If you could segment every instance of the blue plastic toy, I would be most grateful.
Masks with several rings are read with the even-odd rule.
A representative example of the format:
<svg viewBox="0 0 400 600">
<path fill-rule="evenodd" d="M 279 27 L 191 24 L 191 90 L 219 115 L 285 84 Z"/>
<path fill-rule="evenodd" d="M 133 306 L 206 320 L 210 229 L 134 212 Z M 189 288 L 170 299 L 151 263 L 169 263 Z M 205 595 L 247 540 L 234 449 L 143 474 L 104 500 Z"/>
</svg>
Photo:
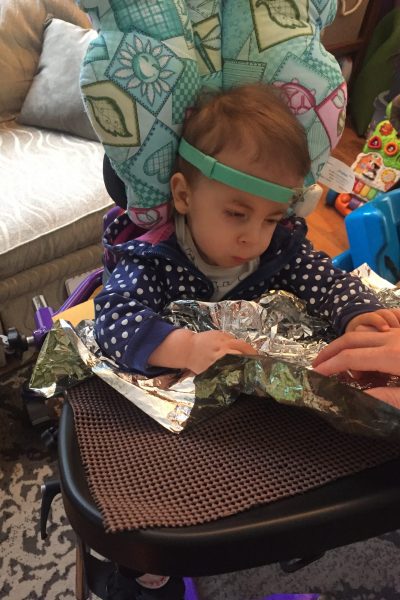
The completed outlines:
<svg viewBox="0 0 400 600">
<path fill-rule="evenodd" d="M 350 213 L 345 217 L 345 224 L 350 248 L 333 259 L 334 265 L 349 272 L 365 262 L 377 273 L 382 277 L 393 283 L 400 281 L 400 189 L 395 189 L 358 208 L 357 210 Z"/>
</svg>

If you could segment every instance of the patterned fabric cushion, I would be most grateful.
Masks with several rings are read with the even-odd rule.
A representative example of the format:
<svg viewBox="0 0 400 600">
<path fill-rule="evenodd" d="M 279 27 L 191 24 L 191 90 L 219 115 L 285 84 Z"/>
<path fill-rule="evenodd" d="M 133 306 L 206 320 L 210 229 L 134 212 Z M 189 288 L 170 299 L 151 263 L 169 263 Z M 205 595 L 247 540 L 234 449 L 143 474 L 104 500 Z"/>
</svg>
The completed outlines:
<svg viewBox="0 0 400 600">
<path fill-rule="evenodd" d="M 336 0 L 224 0 L 222 37 L 223 71 L 223 87 L 226 88 L 249 80 L 269 82 L 281 88 L 285 93 L 289 106 L 306 130 L 312 164 L 307 183 L 311 184 L 316 181 L 331 151 L 337 144 L 344 128 L 347 97 L 347 91 L 340 68 L 335 58 L 326 51 L 320 40 L 321 30 L 333 21 L 336 13 Z"/>
<path fill-rule="evenodd" d="M 344 125 L 346 89 L 338 63 L 324 48 L 320 42 L 321 29 L 332 21 L 336 12 L 336 0 L 144 0 L 140 3 L 121 0 L 80 0 L 80 5 L 88 12 L 100 34 L 90 45 L 82 69 L 81 82 L 88 112 L 97 135 L 102 142 L 114 168 L 127 187 L 129 213 L 133 221 L 147 228 L 166 219 L 169 200 L 169 178 L 172 171 L 186 108 L 190 106 L 201 85 L 227 88 L 235 84 L 255 81 L 271 82 L 285 90 L 289 105 L 306 129 L 313 166 L 306 182 L 310 184 L 316 180 L 331 151 L 340 137 Z"/>
<path fill-rule="evenodd" d="M 87 10 L 95 25 L 101 28 L 99 37 L 90 44 L 82 70 L 81 79 L 82 89 L 91 121 L 98 136 L 103 143 L 113 166 L 127 187 L 128 206 L 136 208 L 132 215 L 140 226 L 151 226 L 162 220 L 166 220 L 169 202 L 169 179 L 176 152 L 186 107 L 192 103 L 200 85 L 200 76 L 196 59 L 194 34 L 185 3 L 171 0 L 136 2 L 127 3 L 123 0 L 107 0 L 99 2 L 84 0 L 80 4 Z M 219 24 L 217 30 L 217 42 L 220 37 Z M 100 13 L 100 23 L 95 22 Z M 222 81 L 220 70 L 218 84 Z"/>
</svg>

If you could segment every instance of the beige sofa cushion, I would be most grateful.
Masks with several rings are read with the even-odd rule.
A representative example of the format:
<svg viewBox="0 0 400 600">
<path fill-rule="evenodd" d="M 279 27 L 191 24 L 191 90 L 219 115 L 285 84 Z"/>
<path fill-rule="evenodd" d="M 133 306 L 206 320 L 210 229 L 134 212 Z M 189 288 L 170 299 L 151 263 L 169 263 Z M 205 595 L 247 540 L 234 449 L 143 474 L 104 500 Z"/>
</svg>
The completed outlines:
<svg viewBox="0 0 400 600">
<path fill-rule="evenodd" d="M 69 254 L 87 246 L 100 243 L 102 236 L 102 216 L 113 203 L 105 189 L 102 173 L 104 150 L 100 143 L 49 130 L 45 130 L 19 125 L 14 122 L 0 124 L 0 227 L 0 280 Z"/>
<path fill-rule="evenodd" d="M 49 14 L 55 17 L 86 28 L 91 27 L 90 21 L 85 13 L 78 8 L 74 0 L 0 0 L 0 121 L 11 119 L 19 112 L 37 69 L 42 46 L 44 24 Z"/>
</svg>

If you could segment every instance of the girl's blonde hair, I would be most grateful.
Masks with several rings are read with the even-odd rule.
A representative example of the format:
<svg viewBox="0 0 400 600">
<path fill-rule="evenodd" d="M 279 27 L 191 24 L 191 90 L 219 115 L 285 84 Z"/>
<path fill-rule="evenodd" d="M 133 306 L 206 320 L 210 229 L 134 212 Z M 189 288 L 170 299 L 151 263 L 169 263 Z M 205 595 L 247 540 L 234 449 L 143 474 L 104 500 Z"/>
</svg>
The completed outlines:
<svg viewBox="0 0 400 600">
<path fill-rule="evenodd" d="M 186 141 L 208 155 L 215 156 L 226 147 L 239 151 L 248 150 L 250 141 L 255 150 L 250 158 L 256 162 L 261 161 L 278 163 L 304 178 L 309 171 L 311 165 L 305 130 L 287 106 L 278 88 L 271 85 L 259 83 L 233 87 L 226 91 L 208 91 L 201 93 L 195 106 L 189 110 L 183 128 L 182 135 Z M 178 155 L 176 169 L 184 174 L 189 183 L 193 183 L 201 172 Z"/>
</svg>

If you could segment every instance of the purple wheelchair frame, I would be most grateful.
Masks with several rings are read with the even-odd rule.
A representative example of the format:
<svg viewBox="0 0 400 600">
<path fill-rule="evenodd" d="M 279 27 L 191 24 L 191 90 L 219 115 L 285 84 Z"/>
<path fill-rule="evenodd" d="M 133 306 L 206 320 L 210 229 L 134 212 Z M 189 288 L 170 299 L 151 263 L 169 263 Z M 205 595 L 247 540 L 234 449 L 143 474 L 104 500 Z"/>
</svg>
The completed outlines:
<svg viewBox="0 0 400 600">
<path fill-rule="evenodd" d="M 80 283 L 63 304 L 60 308 L 55 311 L 50 307 L 45 305 L 38 306 L 34 316 L 35 324 L 35 328 L 32 333 L 33 343 L 39 349 L 44 341 L 44 338 L 53 326 L 53 317 L 68 309 L 77 305 L 87 300 L 96 289 L 102 284 L 104 268 L 100 267 L 88 275 L 86 279 Z M 104 218 L 104 228 L 105 230 L 121 211 L 120 207 L 114 205 L 106 214 Z"/>
</svg>

